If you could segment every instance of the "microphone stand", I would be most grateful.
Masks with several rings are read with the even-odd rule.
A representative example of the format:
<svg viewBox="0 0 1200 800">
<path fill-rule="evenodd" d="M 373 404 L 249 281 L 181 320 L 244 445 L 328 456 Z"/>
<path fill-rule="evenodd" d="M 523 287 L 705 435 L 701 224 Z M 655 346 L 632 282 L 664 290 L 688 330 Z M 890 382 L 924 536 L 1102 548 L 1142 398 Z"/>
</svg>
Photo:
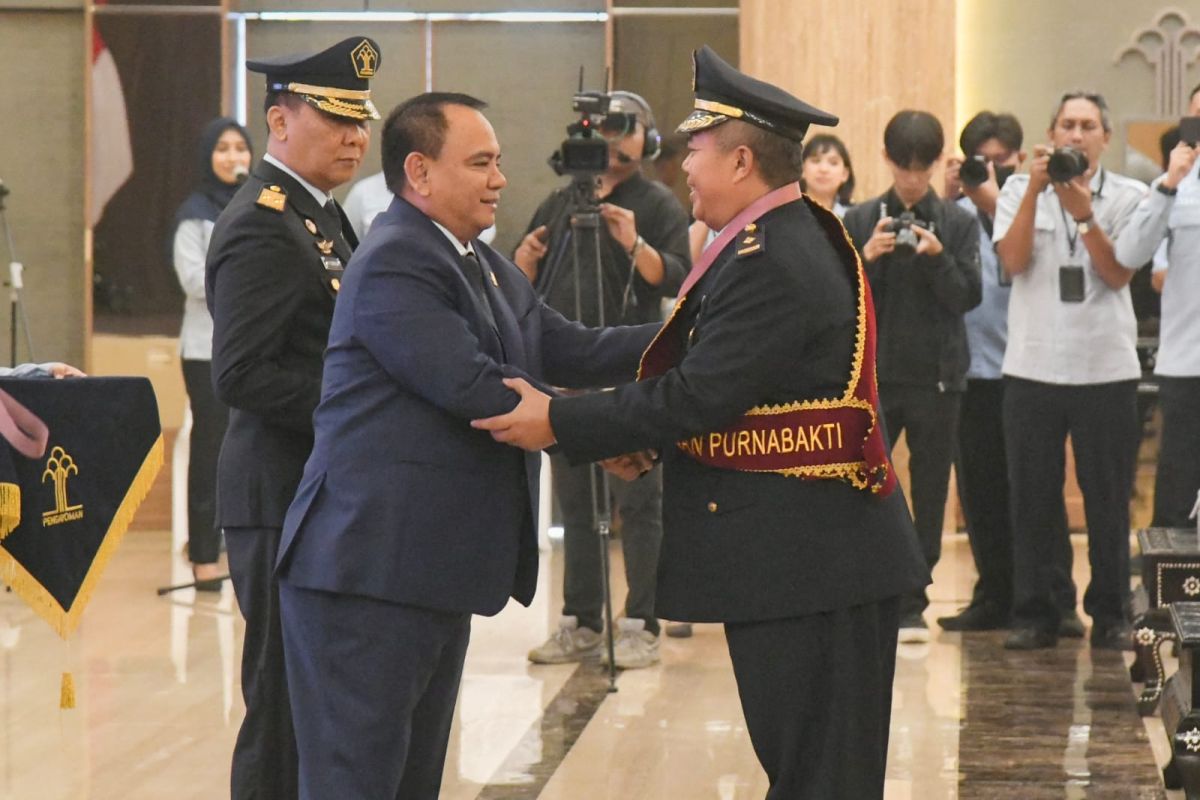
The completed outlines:
<svg viewBox="0 0 1200 800">
<path fill-rule="evenodd" d="M 17 363 L 18 319 L 20 319 L 25 336 L 30 361 L 34 360 L 32 341 L 28 322 L 21 299 L 21 292 L 23 288 L 23 265 L 17 258 L 11 229 L 5 213 L 5 199 L 10 191 L 0 180 L 0 225 L 3 225 L 10 260 L 9 264 L 10 310 L 10 365 L 15 367 Z"/>
</svg>

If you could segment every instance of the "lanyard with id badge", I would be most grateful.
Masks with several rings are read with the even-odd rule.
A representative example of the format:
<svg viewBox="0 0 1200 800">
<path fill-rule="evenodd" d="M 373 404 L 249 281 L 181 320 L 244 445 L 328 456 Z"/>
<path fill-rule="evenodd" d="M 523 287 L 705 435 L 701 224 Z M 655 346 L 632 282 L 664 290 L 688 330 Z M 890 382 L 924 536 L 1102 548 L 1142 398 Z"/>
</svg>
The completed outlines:
<svg viewBox="0 0 1200 800">
<path fill-rule="evenodd" d="M 1059 279 L 1060 301 L 1066 303 L 1081 303 L 1085 300 L 1086 292 L 1086 283 L 1085 268 L 1081 265 L 1076 263 L 1070 263 L 1059 267 Z M 1069 246 L 1069 257 L 1071 262 L 1075 262 L 1079 239 L 1082 234 L 1079 229 L 1079 225 L 1096 225 L 1094 217 L 1077 224 L 1073 232 L 1068 220 L 1068 216 L 1060 201 L 1060 211 Z M 1102 172 L 1099 190 L 1092 195 L 1097 197 L 1103 190 L 1105 176 Z"/>
</svg>

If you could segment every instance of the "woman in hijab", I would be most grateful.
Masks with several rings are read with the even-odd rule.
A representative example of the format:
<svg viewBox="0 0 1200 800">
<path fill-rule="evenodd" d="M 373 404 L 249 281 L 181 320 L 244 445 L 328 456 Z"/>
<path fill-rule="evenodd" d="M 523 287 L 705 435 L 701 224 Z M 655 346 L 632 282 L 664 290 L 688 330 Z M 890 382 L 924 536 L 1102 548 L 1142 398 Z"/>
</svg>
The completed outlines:
<svg viewBox="0 0 1200 800">
<path fill-rule="evenodd" d="M 199 139 L 199 184 L 183 203 L 176 216 L 171 248 L 173 266 L 186 297 L 180 339 L 184 380 L 192 412 L 188 482 L 188 553 L 198 590 L 219 591 L 224 572 L 219 566 L 219 535 L 215 525 L 215 479 L 217 458 L 228 420 L 228 410 L 215 399 L 211 381 L 211 364 L 213 323 L 205 301 L 205 259 L 215 221 L 237 191 L 249 171 L 252 155 L 248 132 L 232 118 L 222 117 L 207 124 Z"/>
</svg>

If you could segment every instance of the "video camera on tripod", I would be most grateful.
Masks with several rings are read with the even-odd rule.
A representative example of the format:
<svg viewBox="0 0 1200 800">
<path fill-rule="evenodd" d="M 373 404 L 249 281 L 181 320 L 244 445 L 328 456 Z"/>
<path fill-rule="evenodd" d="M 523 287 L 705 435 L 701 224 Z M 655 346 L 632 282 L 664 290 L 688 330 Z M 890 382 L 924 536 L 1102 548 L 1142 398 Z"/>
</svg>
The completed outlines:
<svg viewBox="0 0 1200 800">
<path fill-rule="evenodd" d="M 596 178 L 607 170 L 609 154 L 607 141 L 599 131 L 607 129 L 612 96 L 604 92 L 580 91 L 572 97 L 572 109 L 580 114 L 580 118 L 567 126 L 567 137 L 549 159 L 549 163 L 556 174 L 573 176 L 576 180 L 590 179 L 593 184 Z M 629 116 L 622 114 L 622 118 Z"/>
</svg>

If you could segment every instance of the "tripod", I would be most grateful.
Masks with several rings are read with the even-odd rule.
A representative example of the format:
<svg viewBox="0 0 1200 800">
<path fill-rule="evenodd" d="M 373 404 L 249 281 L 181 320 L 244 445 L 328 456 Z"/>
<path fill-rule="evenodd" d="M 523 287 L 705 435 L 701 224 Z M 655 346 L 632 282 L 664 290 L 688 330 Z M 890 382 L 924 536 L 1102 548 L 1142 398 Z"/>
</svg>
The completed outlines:
<svg viewBox="0 0 1200 800">
<path fill-rule="evenodd" d="M 5 199 L 11 192 L 0 180 L 0 225 L 3 226 L 10 260 L 9 265 L 10 309 L 10 366 L 17 366 L 18 319 L 24 332 L 30 362 L 34 360 L 32 341 L 28 322 L 21 299 L 21 293 L 23 289 L 23 265 L 17 258 L 12 232 L 5 213 Z"/>
<path fill-rule="evenodd" d="M 571 197 L 568 205 L 570 250 L 560 240 L 550 260 L 541 289 L 542 297 L 548 297 L 553 284 L 568 273 L 573 280 L 575 320 L 584 320 L 583 282 L 594 275 L 596 295 L 596 325 L 602 327 L 607 323 L 603 266 L 601 256 L 600 227 L 602 223 L 595 191 L 595 175 L 575 176 L 569 190 Z M 608 473 L 590 466 L 589 473 L 592 525 L 599 545 L 606 648 L 608 657 L 609 692 L 617 692 L 612 601 L 610 584 L 611 572 L 609 551 L 611 539 L 610 483 Z M 551 231 L 562 230 L 561 215 L 551 227 Z M 566 271 L 568 257 L 571 272 Z M 622 308 L 617 316 L 622 316 L 626 309 Z"/>
</svg>

